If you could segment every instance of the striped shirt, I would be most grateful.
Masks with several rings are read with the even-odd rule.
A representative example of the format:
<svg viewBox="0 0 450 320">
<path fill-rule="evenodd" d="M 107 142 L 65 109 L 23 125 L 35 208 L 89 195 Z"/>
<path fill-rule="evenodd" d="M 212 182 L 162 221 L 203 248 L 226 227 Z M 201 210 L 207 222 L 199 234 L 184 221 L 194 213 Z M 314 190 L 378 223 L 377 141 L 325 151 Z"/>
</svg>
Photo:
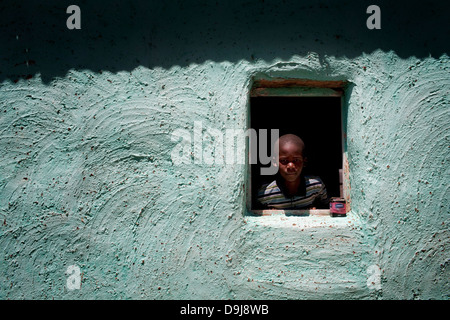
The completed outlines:
<svg viewBox="0 0 450 320">
<path fill-rule="evenodd" d="M 257 198 L 259 203 L 265 208 L 276 209 L 308 209 L 313 207 L 329 209 L 329 202 L 325 185 L 319 177 L 313 176 L 302 176 L 302 183 L 300 184 L 298 192 L 292 196 L 288 196 L 284 189 L 282 178 L 278 178 L 271 183 L 263 185 L 258 192 Z"/>
</svg>

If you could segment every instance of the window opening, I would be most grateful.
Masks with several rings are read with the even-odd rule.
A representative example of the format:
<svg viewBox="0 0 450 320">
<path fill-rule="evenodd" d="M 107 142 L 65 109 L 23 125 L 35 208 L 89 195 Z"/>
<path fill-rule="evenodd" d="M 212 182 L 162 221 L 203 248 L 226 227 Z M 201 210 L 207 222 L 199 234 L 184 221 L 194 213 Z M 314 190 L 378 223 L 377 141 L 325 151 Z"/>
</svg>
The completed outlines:
<svg viewBox="0 0 450 320">
<path fill-rule="evenodd" d="M 259 133 L 259 129 L 267 129 L 267 133 L 274 129 L 279 129 L 279 136 L 286 134 L 294 134 L 301 138 L 305 145 L 305 154 L 307 161 L 302 172 L 305 176 L 318 176 L 322 180 L 326 187 L 328 198 L 335 200 L 345 198 L 343 183 L 343 153 L 344 149 L 343 138 L 342 114 L 343 94 L 346 83 L 342 81 L 283 80 L 265 81 L 255 81 L 251 92 L 249 125 Z M 250 165 L 250 187 L 248 199 L 248 206 L 251 212 L 264 215 L 276 211 L 262 207 L 257 198 L 257 193 L 261 186 L 275 180 L 276 175 L 261 175 L 261 167 L 268 166 L 262 164 L 258 158 L 256 163 Z M 313 210 L 317 208 L 303 208 L 299 210 L 281 210 L 286 214 L 309 215 L 332 215 L 328 207 L 321 210 Z M 346 211 L 339 210 L 335 215 L 345 216 Z M 267 139 L 267 150 L 271 150 L 270 139 Z M 333 212 L 337 204 L 333 202 Z M 259 140 L 257 148 L 259 153 Z"/>
</svg>

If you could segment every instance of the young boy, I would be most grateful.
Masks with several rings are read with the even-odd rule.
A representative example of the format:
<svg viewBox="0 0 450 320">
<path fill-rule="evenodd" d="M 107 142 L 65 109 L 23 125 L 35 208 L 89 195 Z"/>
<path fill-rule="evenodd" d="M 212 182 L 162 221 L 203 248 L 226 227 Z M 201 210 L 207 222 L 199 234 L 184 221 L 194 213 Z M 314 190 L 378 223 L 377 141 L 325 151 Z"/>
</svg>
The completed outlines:
<svg viewBox="0 0 450 320">
<path fill-rule="evenodd" d="M 329 209 L 329 201 L 324 183 L 319 177 L 311 176 L 306 176 L 302 173 L 306 160 L 304 153 L 305 146 L 302 140 L 297 136 L 292 134 L 288 134 L 280 137 L 278 141 L 279 155 L 275 164 L 279 169 L 275 180 L 272 182 L 261 187 L 257 196 L 258 201 L 264 208 L 277 209 L 309 209 L 311 208 L 324 209 Z"/>
</svg>

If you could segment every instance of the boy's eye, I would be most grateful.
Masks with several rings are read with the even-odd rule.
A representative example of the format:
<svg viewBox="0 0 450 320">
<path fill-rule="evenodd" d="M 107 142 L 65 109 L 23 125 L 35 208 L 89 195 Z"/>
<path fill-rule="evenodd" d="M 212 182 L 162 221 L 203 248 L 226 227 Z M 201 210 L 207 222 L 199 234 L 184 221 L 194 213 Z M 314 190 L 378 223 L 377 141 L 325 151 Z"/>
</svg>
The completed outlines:
<svg viewBox="0 0 450 320">
<path fill-rule="evenodd" d="M 291 161 L 290 161 L 287 159 L 281 159 L 279 160 L 282 165 L 286 165 L 290 163 L 291 162 L 296 165 L 297 165 L 301 164 L 303 160 L 300 158 L 296 158 Z"/>
</svg>

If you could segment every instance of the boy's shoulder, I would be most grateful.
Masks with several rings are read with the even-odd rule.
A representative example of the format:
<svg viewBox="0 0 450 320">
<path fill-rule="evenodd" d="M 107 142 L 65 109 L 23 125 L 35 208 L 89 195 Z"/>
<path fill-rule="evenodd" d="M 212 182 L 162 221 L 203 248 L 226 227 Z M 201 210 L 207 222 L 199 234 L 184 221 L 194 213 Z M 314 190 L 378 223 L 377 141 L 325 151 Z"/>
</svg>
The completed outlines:
<svg viewBox="0 0 450 320">
<path fill-rule="evenodd" d="M 312 175 L 305 175 L 305 179 L 306 185 L 323 184 L 323 183 L 322 179 L 318 176 Z"/>
<path fill-rule="evenodd" d="M 258 195 L 265 195 L 279 192 L 280 190 L 277 184 L 276 180 L 273 181 L 269 183 L 266 183 L 261 186 L 258 191 Z"/>
</svg>

